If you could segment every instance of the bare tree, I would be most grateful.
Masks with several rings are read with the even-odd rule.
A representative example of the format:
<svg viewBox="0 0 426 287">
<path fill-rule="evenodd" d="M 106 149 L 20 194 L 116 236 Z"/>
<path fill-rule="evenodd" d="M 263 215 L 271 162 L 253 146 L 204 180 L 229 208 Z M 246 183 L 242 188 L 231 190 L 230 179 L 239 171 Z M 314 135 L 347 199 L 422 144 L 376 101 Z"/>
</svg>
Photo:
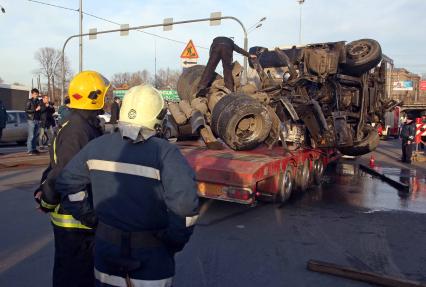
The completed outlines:
<svg viewBox="0 0 426 287">
<path fill-rule="evenodd" d="M 36 73 L 43 75 L 47 80 L 47 92 L 49 97 L 56 103 L 58 103 L 60 97 L 56 98 L 55 86 L 61 86 L 61 78 L 62 60 L 61 62 L 62 53 L 59 49 L 55 49 L 50 47 L 43 47 L 38 50 L 35 54 L 35 59 L 38 61 L 40 66 Z M 72 74 L 69 61 L 65 56 L 65 71 L 66 79 L 69 79 Z"/>
<path fill-rule="evenodd" d="M 160 69 L 157 73 L 156 78 L 155 85 L 157 89 L 176 89 L 177 85 L 177 82 L 180 75 L 180 71 L 176 70 L 172 70 L 168 68 L 166 69 Z"/>
<path fill-rule="evenodd" d="M 121 73 L 117 73 L 112 76 L 111 82 L 117 87 L 126 87 L 130 88 L 137 85 L 143 84 L 147 84 L 152 83 L 152 78 L 150 74 L 147 70 L 142 70 L 144 71 L 139 71 L 131 73 L 127 72 Z"/>
</svg>

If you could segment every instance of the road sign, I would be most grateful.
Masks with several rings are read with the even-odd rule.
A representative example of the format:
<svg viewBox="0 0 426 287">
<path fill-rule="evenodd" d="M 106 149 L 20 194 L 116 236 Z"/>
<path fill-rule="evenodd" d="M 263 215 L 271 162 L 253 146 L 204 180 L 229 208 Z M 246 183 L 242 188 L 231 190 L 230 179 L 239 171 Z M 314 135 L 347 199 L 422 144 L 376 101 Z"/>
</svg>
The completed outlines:
<svg viewBox="0 0 426 287">
<path fill-rule="evenodd" d="M 179 102 L 180 100 L 180 99 L 176 90 L 161 90 L 159 91 L 163 99 L 167 101 L 175 102 Z"/>
<path fill-rule="evenodd" d="M 196 49 L 194 44 L 193 44 L 192 40 L 190 40 L 183 51 L 180 57 L 183 59 L 198 59 L 199 57 L 199 56 Z"/>
<path fill-rule="evenodd" d="M 187 59 L 183 58 L 182 57 L 181 62 L 183 68 L 187 68 L 191 67 L 195 65 L 197 65 L 197 59 Z"/>
</svg>

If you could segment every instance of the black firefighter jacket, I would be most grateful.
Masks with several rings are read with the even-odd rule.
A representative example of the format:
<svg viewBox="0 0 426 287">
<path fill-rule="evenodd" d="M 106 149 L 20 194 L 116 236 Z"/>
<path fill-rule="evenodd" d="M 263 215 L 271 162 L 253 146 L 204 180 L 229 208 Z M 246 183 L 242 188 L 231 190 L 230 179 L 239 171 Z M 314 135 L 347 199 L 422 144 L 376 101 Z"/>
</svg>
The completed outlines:
<svg viewBox="0 0 426 287">
<path fill-rule="evenodd" d="M 55 182 L 60 173 L 69 161 L 89 142 L 102 134 L 97 116 L 97 111 L 90 111 L 73 109 L 67 120 L 60 126 L 50 149 L 50 164 L 48 168 L 44 173 L 41 186 L 42 193 L 41 200 L 41 207 L 46 211 L 51 211 L 51 219 L 53 224 L 58 227 L 70 228 L 90 229 L 84 226 L 79 222 L 63 211 L 62 207 L 59 206 L 60 200 L 60 195 L 55 189 Z"/>
</svg>

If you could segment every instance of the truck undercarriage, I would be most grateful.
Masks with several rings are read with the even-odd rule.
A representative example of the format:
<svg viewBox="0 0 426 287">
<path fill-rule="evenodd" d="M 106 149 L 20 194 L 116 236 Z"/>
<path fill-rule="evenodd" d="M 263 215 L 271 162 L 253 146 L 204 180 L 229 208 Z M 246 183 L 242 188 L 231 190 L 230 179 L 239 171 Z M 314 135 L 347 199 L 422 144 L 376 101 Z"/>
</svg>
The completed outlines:
<svg viewBox="0 0 426 287">
<path fill-rule="evenodd" d="M 250 61 L 250 66 L 256 70 L 260 83 L 256 86 L 252 84 L 240 85 L 241 70 L 238 64 L 234 65 L 235 92 L 231 92 L 224 87 L 223 80 L 218 74 L 212 81 L 207 96 L 207 109 L 202 112 L 206 124 L 210 126 L 214 135 L 222 140 L 233 150 L 247 150 L 252 149 L 263 143 L 270 147 L 279 143 L 288 151 L 308 146 L 315 148 L 337 148 L 341 153 L 349 155 L 361 155 L 373 151 L 379 143 L 379 136 L 372 124 L 380 121 L 386 111 L 392 108 L 396 103 L 384 100 L 385 82 L 385 65 L 382 61 L 381 47 L 375 40 L 363 39 L 348 44 L 337 42 L 313 44 L 298 48 L 269 50 L 261 47 L 252 47 L 249 52 L 258 56 Z M 204 66 L 194 66 L 183 72 L 178 83 L 178 92 L 182 101 L 194 104 L 196 91 Z M 190 119 L 186 122 L 180 121 L 176 128 L 178 136 L 183 138 L 194 134 L 194 122 Z M 172 111 L 172 117 L 176 119 L 176 113 Z"/>
</svg>

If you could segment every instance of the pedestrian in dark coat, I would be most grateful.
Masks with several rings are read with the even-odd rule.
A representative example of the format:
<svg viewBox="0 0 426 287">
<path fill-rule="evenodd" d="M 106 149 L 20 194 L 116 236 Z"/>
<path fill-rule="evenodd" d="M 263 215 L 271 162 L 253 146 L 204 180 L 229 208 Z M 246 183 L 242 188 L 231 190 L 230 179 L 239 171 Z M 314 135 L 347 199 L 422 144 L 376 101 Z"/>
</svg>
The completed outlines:
<svg viewBox="0 0 426 287">
<path fill-rule="evenodd" d="M 55 113 L 55 109 L 52 102 L 49 102 L 49 99 L 47 95 L 46 95 L 42 97 L 42 101 L 40 104 L 40 125 L 39 144 L 40 146 L 44 146 L 45 144 L 50 145 L 53 139 L 53 129 L 55 126 L 55 121 L 53 115 Z M 47 141 L 44 139 L 47 138 Z"/>
<path fill-rule="evenodd" d="M 27 117 L 28 132 L 27 143 L 27 152 L 31 155 L 35 155 L 39 154 L 37 147 L 38 136 L 39 132 L 40 114 L 40 102 L 38 98 L 39 97 L 39 93 L 38 89 L 31 89 L 31 98 L 27 100 L 25 110 Z"/>
<path fill-rule="evenodd" d="M 402 127 L 400 136 L 402 141 L 402 156 L 401 161 L 407 163 L 411 163 L 411 159 L 412 155 L 414 141 L 416 133 L 416 126 L 411 115 L 407 115 L 406 121 L 405 122 Z"/>
<path fill-rule="evenodd" d="M 111 114 L 110 123 L 114 125 L 116 125 L 119 119 L 120 105 L 120 98 L 116 97 L 115 97 L 113 102 L 111 106 Z"/>
</svg>

